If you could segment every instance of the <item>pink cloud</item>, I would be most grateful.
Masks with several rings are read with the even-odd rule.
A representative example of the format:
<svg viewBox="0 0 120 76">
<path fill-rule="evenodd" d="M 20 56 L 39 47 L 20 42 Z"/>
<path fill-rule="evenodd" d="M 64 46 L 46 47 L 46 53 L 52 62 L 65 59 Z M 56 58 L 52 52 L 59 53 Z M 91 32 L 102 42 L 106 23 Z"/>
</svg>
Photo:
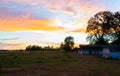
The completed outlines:
<svg viewBox="0 0 120 76">
<path fill-rule="evenodd" d="M 91 13 L 95 12 L 95 13 L 99 11 L 104 10 L 103 0 L 85 0 L 87 1 L 83 0 L 53 0 L 50 2 L 49 2 L 46 0 L 45 0 L 44 4 L 46 4 L 44 5 L 52 10 L 60 11 L 64 12 L 68 12 L 76 14 L 80 13 L 81 11 L 84 12 L 89 12 L 87 13 L 93 12 Z"/>
<path fill-rule="evenodd" d="M 34 6 L 35 5 L 43 4 L 43 7 L 49 8 L 51 10 L 58 11 L 67 12 L 74 13 L 78 13 L 79 11 L 88 12 L 95 12 L 93 11 L 97 12 L 101 10 L 104 10 L 103 0 L 5 0 L 3 1 L 10 2 L 11 1 L 19 3 L 25 3 L 30 4 Z"/>
</svg>

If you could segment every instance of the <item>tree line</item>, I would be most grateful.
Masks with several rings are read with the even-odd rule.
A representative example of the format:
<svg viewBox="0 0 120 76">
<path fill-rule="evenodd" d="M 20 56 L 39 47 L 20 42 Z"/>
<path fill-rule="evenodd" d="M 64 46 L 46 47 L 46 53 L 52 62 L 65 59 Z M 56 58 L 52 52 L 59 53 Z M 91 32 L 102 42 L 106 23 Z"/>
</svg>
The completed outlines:
<svg viewBox="0 0 120 76">
<path fill-rule="evenodd" d="M 66 52 L 70 51 L 74 49 L 74 38 L 71 36 L 69 36 L 65 38 L 63 44 L 62 42 L 59 48 L 53 48 L 53 46 L 51 47 L 49 46 L 43 47 L 36 45 L 29 45 L 26 47 L 26 51 L 38 51 L 51 50 L 57 50 L 61 49 L 65 51 Z"/>
<path fill-rule="evenodd" d="M 25 50 L 28 51 L 41 51 L 48 50 L 46 51 L 51 50 L 57 50 L 59 48 L 53 48 L 53 46 L 47 46 L 43 47 L 36 45 L 28 45 Z"/>
</svg>

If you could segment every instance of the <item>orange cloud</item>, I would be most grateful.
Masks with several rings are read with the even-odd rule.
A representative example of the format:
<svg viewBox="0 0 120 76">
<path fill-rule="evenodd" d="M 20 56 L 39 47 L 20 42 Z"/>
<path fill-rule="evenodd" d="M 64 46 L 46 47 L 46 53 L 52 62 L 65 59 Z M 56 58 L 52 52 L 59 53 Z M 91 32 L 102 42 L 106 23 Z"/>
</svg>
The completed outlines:
<svg viewBox="0 0 120 76">
<path fill-rule="evenodd" d="M 85 30 L 87 29 L 81 28 L 79 29 L 74 30 L 71 32 L 76 32 L 85 33 Z"/>
<path fill-rule="evenodd" d="M 0 23 L 0 31 L 18 31 L 35 30 L 39 30 L 52 31 L 61 30 L 66 31 L 67 27 L 69 32 L 72 28 L 72 32 L 73 30 L 77 30 L 79 28 L 83 28 L 87 26 L 87 22 L 91 16 L 92 15 L 93 15 L 97 12 L 103 10 L 104 10 L 103 0 L 3 0 L 6 2 L 12 2 L 23 3 L 31 5 L 31 7 L 33 6 L 36 11 L 40 10 L 40 8 L 48 8 L 46 9 L 51 10 L 50 13 L 53 12 L 63 12 L 69 14 L 73 14 L 69 16 L 73 17 L 73 21 L 66 23 L 68 22 L 62 22 L 63 19 L 59 22 L 62 24 L 58 24 L 52 21 L 48 20 L 25 20 L 28 19 L 34 19 L 37 17 L 33 14 L 29 12 L 35 12 L 33 11 L 28 11 L 23 15 L 21 15 L 13 17 L 10 16 L 10 18 L 8 17 L 10 19 L 13 18 L 13 20 L 2 20 L 1 18 Z M 19 19 L 21 18 L 22 20 L 15 20 L 16 17 L 19 17 Z M 63 18 L 66 20 L 65 21 L 70 19 L 67 18 Z M 3 16 L 4 19 L 8 18 L 5 16 Z M 41 4 L 42 4 L 42 7 L 38 5 Z M 63 25 L 69 25 L 67 26 L 63 27 L 65 26 Z M 49 20 L 49 16 L 48 14 L 48 18 Z M 30 8 L 29 10 L 31 10 Z M 39 18 L 41 18 L 40 16 Z M 70 30 L 69 29 L 70 26 Z M 54 20 L 54 17 L 53 18 Z M 76 27 L 73 27 L 74 26 Z"/>
<path fill-rule="evenodd" d="M 0 47 L 2 47 L 0 49 L 5 50 L 13 50 L 24 49 L 25 48 L 25 44 L 23 43 L 19 43 L 13 42 L 15 43 L 11 42 L 2 42 L 4 43 L 0 43 Z M 14 48 L 13 49 L 13 47 L 14 47 Z"/>
<path fill-rule="evenodd" d="M 47 20 L 0 20 L 0 31 L 8 32 L 11 31 L 21 31 L 34 30 L 38 30 L 51 31 L 62 30 L 60 29 L 64 30 L 63 29 L 62 27 L 58 27 L 54 22 Z"/>
</svg>

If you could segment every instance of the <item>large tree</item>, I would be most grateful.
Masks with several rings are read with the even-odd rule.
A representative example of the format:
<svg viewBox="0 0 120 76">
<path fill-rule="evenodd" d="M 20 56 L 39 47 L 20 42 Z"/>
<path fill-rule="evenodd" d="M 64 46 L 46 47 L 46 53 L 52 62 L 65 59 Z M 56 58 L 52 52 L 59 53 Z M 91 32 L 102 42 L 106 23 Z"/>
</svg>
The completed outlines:
<svg viewBox="0 0 120 76">
<path fill-rule="evenodd" d="M 120 36 L 119 38 L 120 30 L 120 13 L 118 12 L 113 13 L 109 11 L 104 11 L 102 12 L 98 12 L 98 13 L 93 16 L 95 17 L 91 17 L 89 21 L 88 22 L 87 30 L 86 31 L 88 34 L 87 40 L 88 40 L 90 44 L 106 44 L 113 43 L 117 40 L 119 40 Z"/>
<path fill-rule="evenodd" d="M 67 51 L 65 52 L 72 50 L 74 46 L 74 38 L 71 36 L 69 36 L 65 38 L 64 42 L 61 46 L 62 49 L 63 47 L 63 50 Z"/>
</svg>

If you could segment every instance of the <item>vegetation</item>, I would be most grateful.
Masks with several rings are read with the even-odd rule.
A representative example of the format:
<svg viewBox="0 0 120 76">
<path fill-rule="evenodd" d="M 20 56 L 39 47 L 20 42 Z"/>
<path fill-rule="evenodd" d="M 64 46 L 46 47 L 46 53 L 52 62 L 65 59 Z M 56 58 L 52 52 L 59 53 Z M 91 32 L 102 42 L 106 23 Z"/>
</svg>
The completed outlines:
<svg viewBox="0 0 120 76">
<path fill-rule="evenodd" d="M 3 76 L 58 76 L 56 75 L 65 76 L 120 76 L 120 70 L 119 66 L 120 62 L 119 60 L 102 59 L 101 57 L 91 56 L 80 55 L 75 52 L 61 53 L 58 51 L 31 51 L 31 53 L 28 52 L 30 51 L 23 51 L 19 52 L 17 51 L 15 52 L 0 52 L 0 75 Z"/>
<path fill-rule="evenodd" d="M 43 51 L 54 50 L 58 50 L 58 48 L 53 48 L 53 46 L 49 47 L 51 46 L 40 47 L 42 46 L 34 45 L 28 45 L 25 50 L 28 51 Z"/>
<path fill-rule="evenodd" d="M 98 13 L 93 16 L 95 17 L 91 17 L 89 21 L 88 22 L 88 26 L 86 31 L 89 35 L 88 34 L 87 40 L 88 40 L 90 44 L 120 44 L 120 14 L 119 12 L 115 12 L 113 13 L 109 11 L 104 11 L 102 12 L 98 12 Z"/>
<path fill-rule="evenodd" d="M 41 46 L 33 45 L 34 46 L 30 45 L 26 47 L 27 52 L 28 51 L 37 50 L 42 50 L 42 47 Z"/>
<path fill-rule="evenodd" d="M 69 36 L 65 38 L 64 43 L 61 44 L 61 48 L 67 52 L 72 50 L 74 46 L 74 38 L 71 36 Z"/>
</svg>

